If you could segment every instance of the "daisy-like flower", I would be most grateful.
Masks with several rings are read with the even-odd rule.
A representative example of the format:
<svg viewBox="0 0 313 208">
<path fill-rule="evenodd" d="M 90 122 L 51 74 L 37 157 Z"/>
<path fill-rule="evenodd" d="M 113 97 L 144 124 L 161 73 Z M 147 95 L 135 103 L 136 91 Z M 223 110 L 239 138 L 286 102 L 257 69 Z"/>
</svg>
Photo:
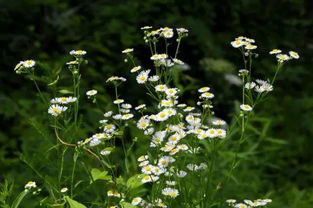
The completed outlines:
<svg viewBox="0 0 313 208">
<path fill-rule="evenodd" d="M 204 92 L 206 93 L 202 93 L 200 97 L 203 98 L 210 99 L 214 98 L 214 94 L 209 92 Z"/>
<path fill-rule="evenodd" d="M 167 54 L 155 54 L 149 58 L 154 61 L 158 60 L 162 60 L 167 58 L 168 57 Z"/>
<path fill-rule="evenodd" d="M 217 137 L 221 138 L 225 138 L 226 136 L 226 131 L 223 129 L 216 129 Z"/>
<path fill-rule="evenodd" d="M 203 87 L 199 89 L 198 88 L 198 92 L 202 93 L 207 92 L 210 90 L 210 87 Z"/>
<path fill-rule="evenodd" d="M 186 64 L 182 61 L 176 58 L 174 58 L 173 61 L 174 63 L 179 65 L 183 65 Z"/>
<path fill-rule="evenodd" d="M 32 181 L 29 181 L 24 187 L 25 189 L 29 189 L 36 188 L 37 187 L 36 182 Z"/>
<path fill-rule="evenodd" d="M 96 95 L 98 92 L 97 90 L 90 90 L 86 92 L 87 97 L 90 98 Z"/>
<path fill-rule="evenodd" d="M 141 162 L 149 159 L 149 156 L 147 155 L 143 155 L 141 156 L 136 160 L 139 162 Z"/>
<path fill-rule="evenodd" d="M 211 128 L 207 130 L 206 133 L 209 138 L 213 138 L 217 137 L 218 133 L 217 135 L 217 130 L 213 128 Z"/>
<path fill-rule="evenodd" d="M 245 49 L 249 50 L 253 50 L 257 48 L 257 46 L 255 45 L 249 44 L 245 46 Z"/>
<path fill-rule="evenodd" d="M 218 119 L 213 121 L 212 120 L 212 124 L 217 126 L 221 126 L 226 125 L 226 122 L 222 120 Z"/>
<path fill-rule="evenodd" d="M 124 49 L 122 52 L 122 53 L 127 54 L 133 52 L 135 50 L 132 48 L 126 48 L 128 49 Z"/>
<path fill-rule="evenodd" d="M 173 37 L 174 34 L 173 29 L 169 28 L 164 28 L 161 34 L 163 37 L 168 39 Z"/>
<path fill-rule="evenodd" d="M 282 52 L 282 51 L 278 49 L 274 49 L 270 51 L 269 54 L 278 54 Z"/>
<path fill-rule="evenodd" d="M 157 82 L 160 78 L 158 75 L 154 75 L 150 77 L 149 76 L 148 81 L 153 82 Z"/>
<path fill-rule="evenodd" d="M 141 68 L 141 66 L 136 66 L 132 68 L 130 72 L 133 73 L 139 71 Z"/>
<path fill-rule="evenodd" d="M 135 197 L 132 201 L 131 203 L 134 207 L 135 206 L 139 205 L 142 201 L 142 198 L 140 197 Z"/>
<path fill-rule="evenodd" d="M 248 208 L 248 206 L 247 205 L 242 203 L 239 203 L 234 206 L 236 208 Z"/>
<path fill-rule="evenodd" d="M 136 78 L 137 83 L 139 84 L 143 84 L 148 80 L 148 76 L 150 72 L 150 70 L 144 70 L 146 71 L 141 71 Z"/>
<path fill-rule="evenodd" d="M 178 28 L 176 29 L 178 33 L 183 33 L 181 34 L 185 33 L 188 33 L 189 31 L 187 29 L 183 28 Z"/>
<path fill-rule="evenodd" d="M 109 111 L 105 113 L 102 115 L 105 117 L 111 117 L 113 113 L 113 111 Z"/>
<path fill-rule="evenodd" d="M 152 29 L 152 26 L 144 26 L 139 29 L 143 30 L 147 30 Z"/>
<path fill-rule="evenodd" d="M 246 111 L 252 111 L 252 107 L 250 105 L 246 104 L 241 104 L 243 105 L 240 105 L 241 110 Z"/>
<path fill-rule="evenodd" d="M 56 97 L 58 98 L 53 98 L 50 102 L 53 104 L 65 104 L 72 103 L 77 101 L 77 98 L 75 97 Z"/>
<path fill-rule="evenodd" d="M 150 125 L 150 120 L 145 118 L 141 119 L 140 118 L 138 122 L 137 123 L 137 128 L 144 130 Z"/>
<path fill-rule="evenodd" d="M 100 153 L 101 155 L 106 156 L 110 154 L 111 154 L 112 151 L 110 150 L 104 149 L 106 150 L 101 150 Z"/>
<path fill-rule="evenodd" d="M 168 119 L 169 117 L 169 116 L 166 111 L 162 111 L 158 113 L 154 118 L 155 121 L 160 121 L 158 122 L 163 121 L 164 121 Z"/>
<path fill-rule="evenodd" d="M 140 110 L 146 108 L 146 104 L 142 104 L 137 106 L 136 105 L 135 110 Z"/>
<path fill-rule="evenodd" d="M 168 97 L 172 97 L 176 95 L 177 91 L 177 88 L 170 88 L 165 91 L 165 92 Z"/>
<path fill-rule="evenodd" d="M 66 193 L 68 190 L 69 189 L 65 187 L 61 189 L 60 192 L 62 193 Z"/>
<path fill-rule="evenodd" d="M 155 86 L 155 91 L 165 92 L 168 88 L 166 85 L 162 84 L 158 85 Z"/>
<path fill-rule="evenodd" d="M 117 99 L 112 102 L 115 104 L 120 104 L 124 102 L 124 100 L 122 99 Z"/>
<path fill-rule="evenodd" d="M 291 57 L 295 59 L 299 59 L 299 57 L 300 57 L 298 53 L 294 51 L 289 51 L 290 58 Z"/>
<path fill-rule="evenodd" d="M 112 133 L 116 128 L 117 127 L 113 124 L 108 124 L 104 126 L 104 132 L 108 133 Z"/>
<path fill-rule="evenodd" d="M 152 177 L 148 175 L 146 175 L 142 178 L 141 182 L 142 180 L 142 183 L 145 183 L 152 182 Z"/>
<path fill-rule="evenodd" d="M 187 172 L 182 170 L 181 170 L 179 171 L 178 171 L 176 175 L 180 178 L 182 178 L 186 176 L 187 174 Z"/>
<path fill-rule="evenodd" d="M 186 112 L 190 112 L 194 110 L 195 108 L 190 106 L 186 106 L 188 107 L 185 107 L 183 111 Z"/>
<path fill-rule="evenodd" d="M 288 55 L 284 54 L 279 54 L 275 57 L 279 60 L 278 61 L 282 63 L 289 60 L 290 58 Z"/>
<path fill-rule="evenodd" d="M 132 114 L 126 114 L 122 115 L 122 118 L 120 119 L 124 120 L 128 120 L 134 117 L 134 115 Z"/>
<path fill-rule="evenodd" d="M 179 195 L 179 191 L 177 189 L 173 188 L 165 188 L 162 190 L 162 194 L 165 196 L 167 196 L 171 198 L 175 198 Z"/>
<path fill-rule="evenodd" d="M 87 54 L 87 52 L 83 50 L 71 50 L 70 53 L 70 55 L 77 56 L 83 56 Z"/>
<path fill-rule="evenodd" d="M 226 200 L 226 203 L 231 204 L 237 203 L 236 202 L 236 200 L 234 199 L 230 199 Z"/>
<path fill-rule="evenodd" d="M 26 68 L 31 68 L 35 66 L 36 62 L 33 60 L 26 60 L 22 62 L 22 65 Z"/>
<path fill-rule="evenodd" d="M 121 106 L 122 108 L 127 109 L 131 109 L 132 107 L 132 105 L 127 103 L 123 103 Z"/>
<path fill-rule="evenodd" d="M 244 42 L 240 40 L 234 40 L 236 41 L 232 41 L 231 44 L 234 48 L 238 48 L 244 45 Z"/>
<path fill-rule="evenodd" d="M 106 80 L 106 83 L 116 81 L 120 81 L 124 82 L 127 80 L 123 77 L 113 76 L 109 78 Z"/>
<path fill-rule="evenodd" d="M 66 106 L 62 106 L 55 104 L 53 105 L 51 105 L 48 110 L 48 113 L 55 117 L 59 116 L 60 114 L 68 109 Z"/>
<path fill-rule="evenodd" d="M 248 82 L 245 84 L 245 88 L 248 89 L 253 89 L 256 85 L 256 83 L 254 82 Z"/>
</svg>

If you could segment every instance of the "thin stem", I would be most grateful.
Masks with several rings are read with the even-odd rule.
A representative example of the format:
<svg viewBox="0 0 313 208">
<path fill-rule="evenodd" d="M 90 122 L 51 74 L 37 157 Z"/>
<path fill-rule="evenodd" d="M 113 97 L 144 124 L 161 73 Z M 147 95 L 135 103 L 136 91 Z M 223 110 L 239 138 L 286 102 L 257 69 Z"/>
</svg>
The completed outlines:
<svg viewBox="0 0 313 208">
<path fill-rule="evenodd" d="M 181 38 L 178 38 L 178 43 L 176 49 L 175 55 L 174 58 L 176 59 L 178 54 L 181 40 Z"/>
</svg>

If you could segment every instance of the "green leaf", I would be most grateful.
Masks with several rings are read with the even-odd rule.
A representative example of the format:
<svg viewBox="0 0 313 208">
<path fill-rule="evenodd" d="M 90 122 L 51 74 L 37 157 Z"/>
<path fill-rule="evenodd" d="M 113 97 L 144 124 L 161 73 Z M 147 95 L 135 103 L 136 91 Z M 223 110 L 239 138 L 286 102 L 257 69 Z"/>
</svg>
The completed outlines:
<svg viewBox="0 0 313 208">
<path fill-rule="evenodd" d="M 120 201 L 120 206 L 121 204 L 122 208 L 136 208 L 136 206 L 134 206 L 131 204 L 127 202 L 123 201 L 121 203 Z"/>
<path fill-rule="evenodd" d="M 137 174 L 131 177 L 127 180 L 126 185 L 128 189 L 134 189 L 142 185 L 143 183 L 142 184 L 142 179 L 144 175 L 145 174 Z"/>
<path fill-rule="evenodd" d="M 67 196 L 65 198 L 68 203 L 70 207 L 71 208 L 88 208 L 86 206 L 74 200 Z"/>
<path fill-rule="evenodd" d="M 107 175 L 108 171 L 101 171 L 98 169 L 95 168 L 91 170 L 91 174 L 93 181 L 100 180 L 110 180 L 111 178 L 111 176 Z"/>
</svg>

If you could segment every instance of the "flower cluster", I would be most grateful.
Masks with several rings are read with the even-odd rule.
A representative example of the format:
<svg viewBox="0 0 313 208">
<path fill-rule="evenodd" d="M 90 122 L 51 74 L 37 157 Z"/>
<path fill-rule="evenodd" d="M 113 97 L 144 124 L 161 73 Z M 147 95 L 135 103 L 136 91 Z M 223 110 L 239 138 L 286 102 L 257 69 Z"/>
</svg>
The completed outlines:
<svg viewBox="0 0 313 208">
<path fill-rule="evenodd" d="M 262 207 L 266 206 L 270 203 L 273 201 L 270 199 L 258 199 L 253 201 L 251 200 L 244 200 L 243 203 L 237 203 L 237 200 L 233 199 L 229 199 L 225 201 L 230 207 L 239 208 L 243 208 L 258 207 Z"/>
</svg>

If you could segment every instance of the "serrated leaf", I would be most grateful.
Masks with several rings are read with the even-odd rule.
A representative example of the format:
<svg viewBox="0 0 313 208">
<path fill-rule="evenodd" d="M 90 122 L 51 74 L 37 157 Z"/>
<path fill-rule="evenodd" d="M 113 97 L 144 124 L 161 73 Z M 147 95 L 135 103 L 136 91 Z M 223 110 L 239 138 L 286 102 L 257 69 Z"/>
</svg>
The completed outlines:
<svg viewBox="0 0 313 208">
<path fill-rule="evenodd" d="M 86 206 L 74 200 L 67 196 L 65 198 L 68 203 L 70 207 L 71 208 L 88 208 Z"/>
</svg>

